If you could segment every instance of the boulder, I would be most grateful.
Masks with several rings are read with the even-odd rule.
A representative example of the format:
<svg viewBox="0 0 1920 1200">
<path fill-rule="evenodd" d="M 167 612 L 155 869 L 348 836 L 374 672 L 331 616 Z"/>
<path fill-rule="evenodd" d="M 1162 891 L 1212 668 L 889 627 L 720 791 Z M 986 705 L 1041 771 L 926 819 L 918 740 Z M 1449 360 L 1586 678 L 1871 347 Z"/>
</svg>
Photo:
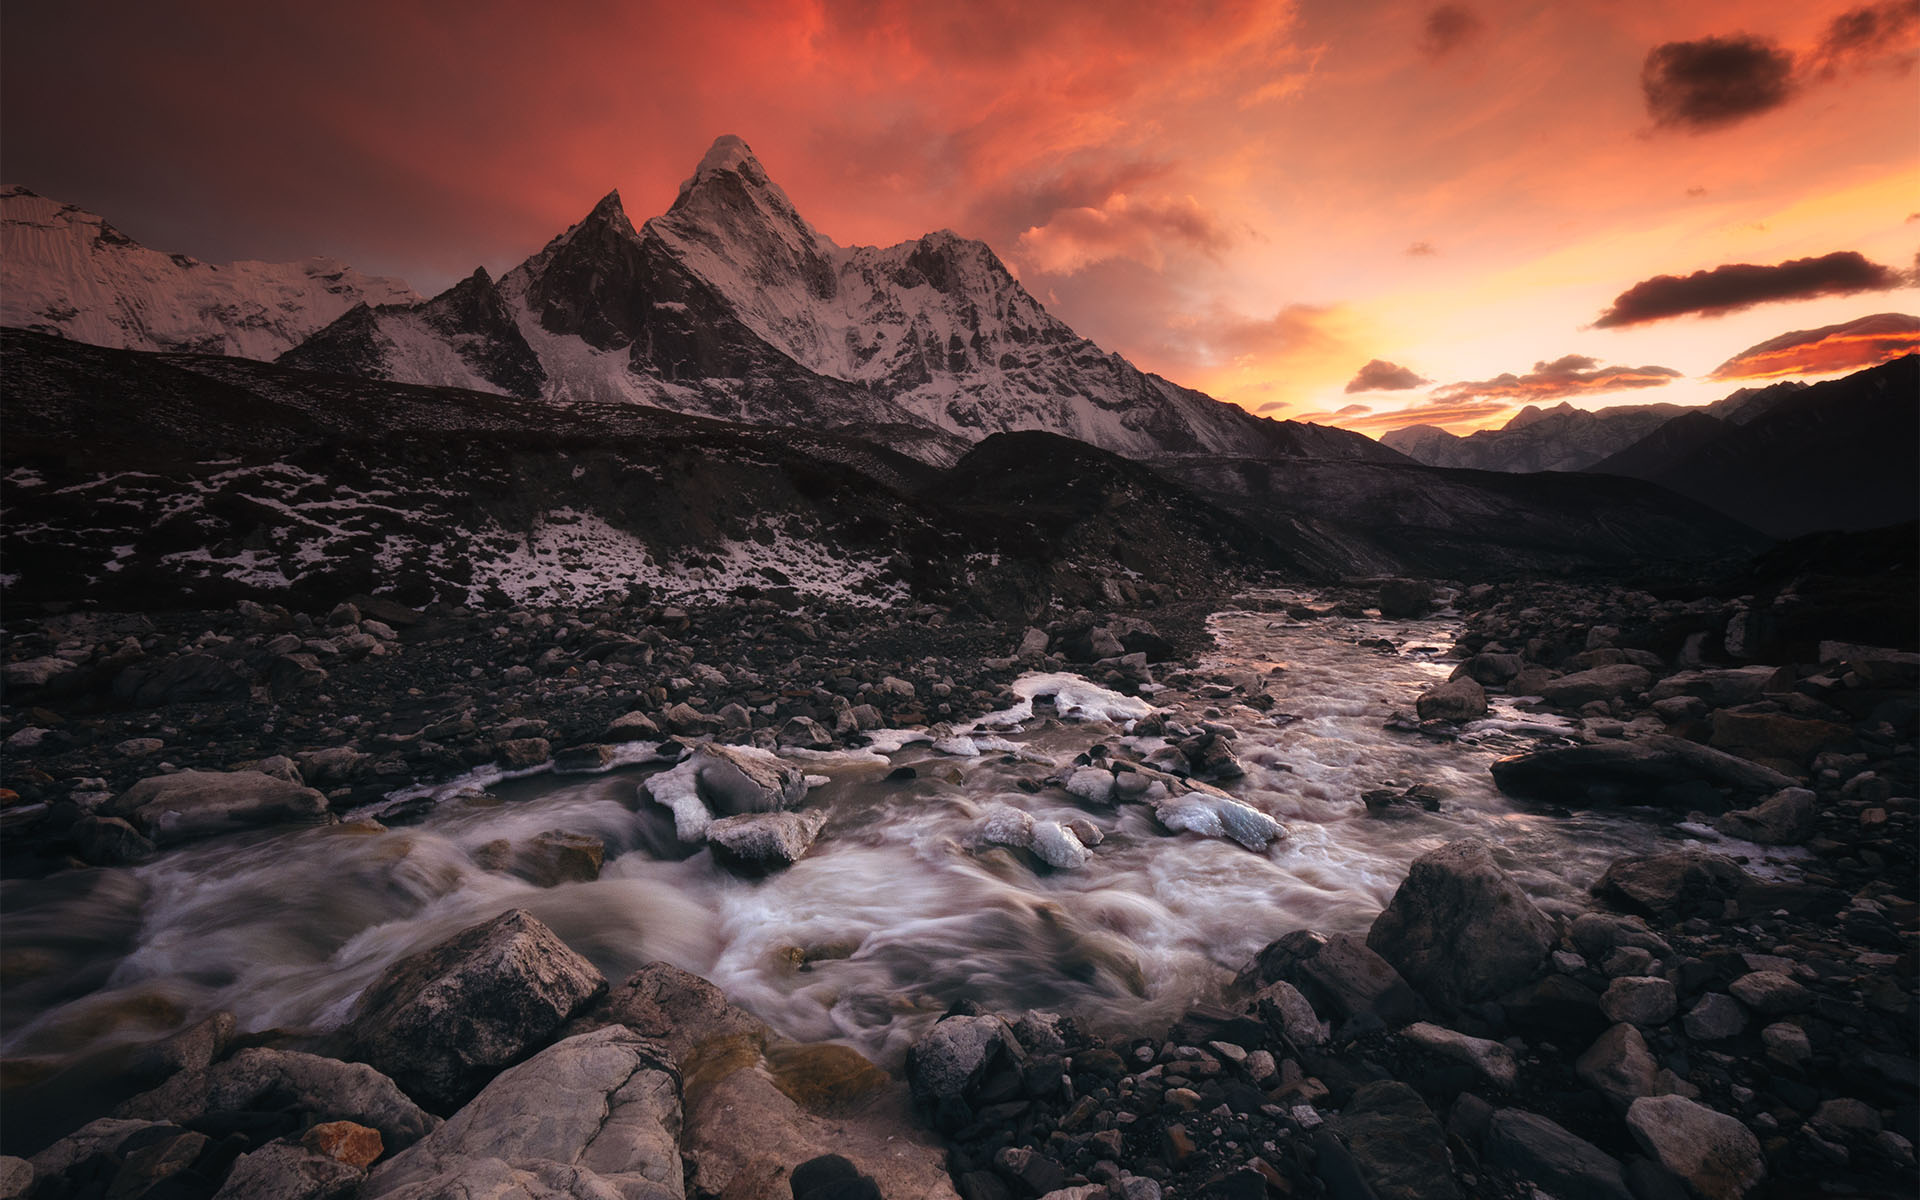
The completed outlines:
<svg viewBox="0 0 1920 1200">
<path fill-rule="evenodd" d="M 807 790 L 804 773 L 769 753 L 746 747 L 726 746 L 708 742 L 696 745 L 688 758 L 671 769 L 652 776 L 641 785 L 651 800 L 673 811 L 677 836 L 684 842 L 702 841 L 713 818 L 796 808 L 803 802 Z"/>
<path fill-rule="evenodd" d="M 1807 1011 L 1813 1007 L 1815 998 L 1811 991 L 1786 975 L 1775 971 L 1764 970 L 1749 973 L 1733 981 L 1728 989 L 1734 997 L 1751 1010 L 1763 1016 L 1772 1017 Z"/>
<path fill-rule="evenodd" d="M 1642 1027 L 1653 1027 L 1663 1024 L 1675 1015 L 1678 1003 L 1676 989 L 1666 978 L 1638 976 L 1623 976 L 1612 980 L 1602 998 L 1602 1008 L 1610 1020 Z"/>
<path fill-rule="evenodd" d="M 256 771 L 217 772 L 195 770 L 150 777 L 137 783 L 101 808 L 101 815 L 125 818 L 155 842 L 164 845 L 246 829 L 283 823 L 322 823 L 330 818 L 326 797 L 319 791 Z"/>
<path fill-rule="evenodd" d="M 1833 722 L 1775 712 L 1744 712 L 1722 709 L 1712 714 L 1710 746 L 1741 757 L 1798 769 L 1824 748 L 1844 749 L 1854 741 L 1851 729 Z"/>
<path fill-rule="evenodd" d="M 526 911 L 513 910 L 393 964 L 361 997 L 354 1016 L 342 1032 L 352 1057 L 374 1064 L 429 1109 L 448 1113 L 479 1091 L 495 1074 L 547 1043 L 576 1012 L 607 989 L 601 973 Z"/>
<path fill-rule="evenodd" d="M 1688 1037 L 1696 1040 L 1715 1041 L 1736 1036 L 1745 1030 L 1747 1022 L 1743 1008 L 1725 993 L 1710 992 L 1703 995 L 1683 1017 L 1683 1027 Z"/>
<path fill-rule="evenodd" d="M 246 699 L 250 692 L 250 681 L 235 664 L 196 651 L 153 663 L 143 662 L 127 667 L 114 679 L 113 692 L 117 698 L 136 707 L 149 707 L 184 703 Z"/>
<path fill-rule="evenodd" d="M 1427 1022 L 1416 1022 L 1402 1030 L 1403 1036 L 1432 1052 L 1471 1065 L 1487 1081 L 1502 1089 L 1511 1090 L 1518 1082 L 1518 1063 L 1512 1051 L 1500 1043 L 1471 1036 Z"/>
<path fill-rule="evenodd" d="M 303 779 L 315 787 L 330 787 L 353 782 L 363 776 L 372 765 L 373 757 L 347 745 L 317 750 L 300 752 L 293 757 Z"/>
<path fill-rule="evenodd" d="M 266 1105 L 329 1121 L 348 1121 L 378 1130 L 387 1148 L 402 1148 L 413 1144 L 438 1125 L 438 1119 L 423 1111 L 388 1078 L 370 1066 L 304 1053 L 255 1047 L 246 1049 L 211 1067 L 179 1072 L 158 1088 L 134 1097 L 115 1111 L 123 1118 L 193 1122 L 212 1112 L 256 1110 Z"/>
<path fill-rule="evenodd" d="M 715 820 L 708 826 L 707 839 L 716 860 L 729 867 L 745 873 L 765 873 L 791 866 L 806 854 L 825 825 L 828 815 L 823 809 L 795 812 L 752 813 Z"/>
<path fill-rule="evenodd" d="M 1544 1117 L 1511 1107 L 1493 1112 L 1484 1144 L 1486 1160 L 1541 1186 L 1560 1200 L 1633 1200 L 1619 1161 Z"/>
<path fill-rule="evenodd" d="M 638 741 L 657 741 L 661 736 L 661 731 L 653 719 L 643 712 L 635 711 L 620 715 L 610 723 L 603 735 L 603 741 L 610 743 L 622 743 Z"/>
<path fill-rule="evenodd" d="M 1765 1177 L 1766 1169 L 1759 1140 L 1742 1122 L 1682 1096 L 1662 1096 L 1637 1099 L 1627 1111 L 1627 1124 L 1636 1142 L 1665 1169 L 1684 1180 L 1695 1193 L 1707 1200 L 1739 1200 Z"/>
<path fill-rule="evenodd" d="M 89 865 L 110 866 L 123 865 L 142 861 L 157 852 L 155 844 L 136 830 L 129 822 L 117 817 L 93 815 L 80 818 L 68 833 L 77 855 Z"/>
<path fill-rule="evenodd" d="M 1382 582 L 1378 597 L 1378 608 L 1383 618 L 1394 619 L 1416 618 L 1425 615 L 1433 606 L 1433 587 L 1425 580 L 1389 579 Z"/>
<path fill-rule="evenodd" d="M 365 1197 L 402 1197 L 411 1200 L 450 1195 L 512 1195 L 510 1191 L 476 1193 L 472 1182 L 476 1172 L 516 1182 L 526 1196 L 550 1195 L 527 1184 L 528 1177 L 564 1196 L 619 1196 L 627 1200 L 682 1200 L 684 1192 L 678 1142 L 682 1125 L 681 1078 L 658 1045 L 625 1028 L 611 1027 L 565 1039 L 499 1075 L 434 1133 L 372 1171 L 361 1194 Z"/>
<path fill-rule="evenodd" d="M 1548 703 L 1559 707 L 1576 709 L 1592 701 L 1606 701 L 1643 692 L 1652 684 L 1653 674 L 1644 667 L 1626 663 L 1619 663 L 1571 673 L 1545 683 L 1540 694 Z"/>
<path fill-rule="evenodd" d="M 1404 978 L 1430 1000 L 1453 1009 L 1491 998 L 1525 984 L 1540 970 L 1555 942 L 1554 928 L 1498 864 L 1483 841 L 1463 838 L 1416 858 L 1405 881 L 1367 934 L 1367 946 L 1395 967 Z"/>
<path fill-rule="evenodd" d="M 233 1038 L 238 1023 L 233 1013 L 221 1010 L 174 1034 L 140 1048 L 129 1061 L 123 1072 L 126 1077 L 149 1084 L 158 1083 L 183 1070 L 201 1070 L 210 1066 L 224 1054 Z"/>
<path fill-rule="evenodd" d="M 0 665 L 0 683 L 11 699 L 30 692 L 79 678 L 80 667 L 69 660 L 53 656 L 44 656 Z"/>
<path fill-rule="evenodd" d="M 652 962 L 640 968 L 619 986 L 610 990 L 603 1001 L 580 1015 L 565 1031 L 568 1037 L 617 1024 L 663 1045 L 671 1061 L 683 1069 L 697 1049 L 708 1053 L 721 1046 L 746 1047 L 755 1059 L 772 1035 L 763 1022 L 727 1001 L 723 993 L 709 981 L 663 962 Z"/>
<path fill-rule="evenodd" d="M 1724 813 L 1715 822 L 1715 828 L 1724 835 L 1767 845 L 1792 845 L 1807 842 L 1817 830 L 1817 810 L 1815 793 L 1807 789 L 1795 787 L 1776 792 L 1754 808 Z"/>
<path fill-rule="evenodd" d="M 1357 1089 L 1335 1123 L 1360 1174 L 1378 1200 L 1451 1200 L 1460 1194 L 1455 1184 L 1444 1130 L 1415 1091 L 1402 1082 L 1387 1080 L 1368 1083 Z"/>
<path fill-rule="evenodd" d="M 225 1182 L 215 1196 L 215 1200 L 351 1200 L 365 1176 L 365 1170 L 295 1143 L 277 1140 L 236 1159 Z"/>
<path fill-rule="evenodd" d="M 1456 669 L 1455 676 L 1469 678 L 1484 686 L 1504 686 L 1520 674 L 1526 665 L 1521 655 L 1509 653 L 1488 652 L 1475 655 L 1465 661 Z"/>
<path fill-rule="evenodd" d="M 1304 930 L 1288 934 L 1263 948 L 1242 975 L 1241 983 L 1255 988 L 1281 979 L 1293 985 L 1309 1001 L 1314 1011 L 1344 1022 L 1378 1023 L 1386 1028 L 1398 1028 L 1422 1016 L 1422 1002 L 1399 972 L 1360 938 L 1346 934 L 1327 936 Z"/>
<path fill-rule="evenodd" d="M 1721 916 L 1726 902 L 1737 897 L 1750 880 L 1739 866 L 1723 856 L 1692 852 L 1673 852 L 1649 856 L 1632 856 L 1612 861 L 1593 890 L 1596 894 L 1655 917 Z"/>
<path fill-rule="evenodd" d="M 1652 1095 L 1655 1091 L 1658 1066 L 1641 1034 L 1632 1024 L 1620 1023 L 1608 1030 L 1575 1061 L 1575 1074 L 1603 1095 L 1617 1110 L 1625 1111 L 1636 1099 Z"/>
<path fill-rule="evenodd" d="M 907 1051 L 907 1077 L 915 1101 L 933 1112 L 942 1125 L 967 1124 L 982 1094 L 990 1095 L 1006 1076 L 1016 1076 L 1027 1057 L 1010 1027 L 999 1016 L 957 1016 L 941 1020 Z"/>
<path fill-rule="evenodd" d="M 1769 683 L 1778 672 L 1778 668 L 1764 665 L 1737 668 L 1683 671 L 1666 677 L 1654 685 L 1649 694 L 1652 700 L 1659 701 L 1682 696 L 1700 698 L 1710 707 L 1719 708 L 1759 701 Z"/>
<path fill-rule="evenodd" d="M 93 1121 L 42 1149 L 28 1160 L 34 1175 L 42 1180 L 63 1174 L 72 1166 L 96 1154 L 111 1151 L 135 1133 L 154 1128 L 163 1124 L 152 1120 L 114 1117 L 103 1117 Z"/>
<path fill-rule="evenodd" d="M 1498 760 L 1490 767 L 1496 783 L 1505 792 L 1568 804 L 1645 804 L 1677 808 L 1721 806 L 1721 792 L 1757 797 L 1797 785 L 1795 780 L 1760 764 L 1673 736 L 1658 735 L 1636 740 L 1616 740 L 1530 752 Z"/>
<path fill-rule="evenodd" d="M 32 1164 L 24 1159 L 9 1155 L 0 1155 L 0 1200 L 21 1200 L 32 1191 L 36 1177 Z"/>
<path fill-rule="evenodd" d="M 1488 706 L 1485 691 L 1479 683 L 1463 676 L 1435 686 L 1422 693 L 1416 700 L 1416 709 L 1420 720 L 1442 720 L 1460 722 L 1477 719 L 1488 715 Z"/>
<path fill-rule="evenodd" d="M 786 721 L 779 730 L 776 739 L 778 746 L 820 750 L 833 748 L 834 741 L 830 732 L 813 719 L 802 716 L 795 716 Z"/>
<path fill-rule="evenodd" d="M 1252 1006 L 1253 1010 L 1264 1014 L 1269 1022 L 1278 1024 L 1287 1038 L 1299 1049 L 1321 1045 L 1327 1040 L 1329 1031 L 1304 995 L 1292 984 L 1283 979 L 1270 983 L 1255 996 Z"/>
</svg>

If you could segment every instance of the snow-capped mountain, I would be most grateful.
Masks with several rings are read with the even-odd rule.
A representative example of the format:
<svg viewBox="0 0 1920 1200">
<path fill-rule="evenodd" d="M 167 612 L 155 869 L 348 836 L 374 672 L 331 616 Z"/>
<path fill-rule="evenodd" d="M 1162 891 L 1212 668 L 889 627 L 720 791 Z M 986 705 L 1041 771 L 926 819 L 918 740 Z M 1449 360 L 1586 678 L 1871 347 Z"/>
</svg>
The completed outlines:
<svg viewBox="0 0 1920 1200">
<path fill-rule="evenodd" d="M 38 195 L 20 186 L 0 187 L 0 324 L 29 328 L 103 346 L 134 349 L 195 351 L 271 360 L 360 303 L 411 304 L 420 299 L 401 280 L 366 275 L 328 257 L 281 264 L 246 261 L 219 266 L 146 248 L 91 212 Z"/>
<path fill-rule="evenodd" d="M 1688 411 L 1685 407 L 1666 403 L 1583 410 L 1564 402 L 1550 409 L 1527 406 L 1499 430 L 1480 430 L 1463 438 L 1431 425 L 1414 425 L 1384 434 L 1381 443 L 1422 463 L 1437 466 L 1512 472 L 1579 471 L 1643 438 L 1668 421 Z"/>
<path fill-rule="evenodd" d="M 891 247 L 842 247 L 810 226 L 739 138 L 716 140 L 665 214 L 634 227 L 615 193 L 499 281 L 497 292 L 540 371 L 515 368 L 509 380 L 495 364 L 525 357 L 490 317 L 485 330 L 429 316 L 452 292 L 424 305 L 357 309 L 284 359 L 288 364 L 416 383 L 475 387 L 565 403 L 623 400 L 738 421 L 858 431 L 935 461 L 952 461 L 968 444 L 997 431 L 1044 429 L 1134 456 L 1192 453 L 1391 458 L 1375 442 L 1344 431 L 1264 419 L 1147 373 L 1072 332 L 1027 292 L 986 245 L 943 231 Z"/>
</svg>

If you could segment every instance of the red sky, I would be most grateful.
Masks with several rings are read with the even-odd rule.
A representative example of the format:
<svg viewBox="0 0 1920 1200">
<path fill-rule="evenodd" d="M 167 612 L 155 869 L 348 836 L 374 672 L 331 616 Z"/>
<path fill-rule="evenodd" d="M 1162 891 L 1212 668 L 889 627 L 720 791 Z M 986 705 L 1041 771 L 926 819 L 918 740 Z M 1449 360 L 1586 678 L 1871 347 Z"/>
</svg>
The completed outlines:
<svg viewBox="0 0 1920 1200">
<path fill-rule="evenodd" d="M 432 292 L 479 265 L 510 268 L 617 186 L 636 221 L 664 210 L 715 134 L 739 133 L 818 229 L 842 243 L 890 243 L 944 226 L 990 242 L 1033 292 L 1079 331 L 1147 368 L 1255 409 L 1381 431 L 1418 419 L 1496 425 L 1529 397 L 1589 404 L 1709 401 L 1727 392 L 1733 359 L 1780 335 L 1920 309 L 1910 273 L 1920 241 L 1920 0 L 1530 3 L 1033 3 L 1021 0 L 680 5 L 339 2 L 301 7 L 196 1 L 77 6 L 10 0 L 0 15 L 0 175 L 96 211 L 148 244 L 217 261 L 330 253 Z M 1768 351 L 1765 367 L 1845 369 L 1854 348 L 1899 345 L 1843 332 L 1804 351 Z M 1732 311 L 1626 320 L 1629 288 L 1662 277 L 1633 295 L 1706 307 L 1774 290 L 1792 296 Z M 1344 390 L 1373 358 L 1429 382 L 1404 390 Z M 1714 272 L 1729 263 L 1769 268 L 1802 260 L 1812 265 L 1750 276 Z"/>
</svg>

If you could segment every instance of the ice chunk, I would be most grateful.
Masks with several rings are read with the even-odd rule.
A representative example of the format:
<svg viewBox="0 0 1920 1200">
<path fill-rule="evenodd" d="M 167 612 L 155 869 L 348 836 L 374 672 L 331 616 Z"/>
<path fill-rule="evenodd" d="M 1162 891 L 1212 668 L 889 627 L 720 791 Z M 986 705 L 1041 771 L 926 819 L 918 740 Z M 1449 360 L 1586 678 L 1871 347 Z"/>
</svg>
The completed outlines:
<svg viewBox="0 0 1920 1200">
<path fill-rule="evenodd" d="M 1275 819 L 1241 802 L 1225 796 L 1196 791 L 1169 798 L 1155 803 L 1155 815 L 1163 826 L 1175 832 L 1191 832 L 1210 837 L 1227 837 L 1252 850 L 1264 850 L 1269 842 L 1286 836 L 1286 830 Z"/>
<path fill-rule="evenodd" d="M 1036 699 L 1050 698 L 1062 719 L 1077 721 L 1103 721 L 1122 723 L 1145 717 L 1155 710 L 1147 701 L 1103 688 L 1080 676 L 1068 673 L 1031 673 L 1016 680 L 1011 689 L 1020 702 L 1005 710 L 984 716 L 964 727 L 964 733 L 984 727 L 1004 726 L 1033 718 Z"/>
<path fill-rule="evenodd" d="M 698 761 L 690 758 L 673 768 L 647 779 L 641 786 L 653 801 L 671 810 L 675 821 L 676 836 L 682 843 L 702 842 L 713 817 L 699 795 Z"/>
</svg>

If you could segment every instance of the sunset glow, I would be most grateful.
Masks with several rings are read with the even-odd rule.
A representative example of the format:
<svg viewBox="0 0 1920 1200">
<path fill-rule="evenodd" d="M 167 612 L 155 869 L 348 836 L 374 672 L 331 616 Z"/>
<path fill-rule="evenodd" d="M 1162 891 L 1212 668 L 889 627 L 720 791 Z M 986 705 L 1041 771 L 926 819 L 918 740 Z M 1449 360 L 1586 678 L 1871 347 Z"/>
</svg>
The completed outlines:
<svg viewBox="0 0 1920 1200">
<path fill-rule="evenodd" d="M 1267 415 L 1324 421 L 1377 434 L 1419 420 L 1462 431 L 1499 422 L 1525 403 L 1706 403 L 1740 380 L 1852 371 L 1912 344 L 1911 326 L 1751 353 L 1781 335 L 1920 310 L 1913 271 L 1920 230 L 1919 4 L 1718 0 L 1697 4 L 1336 4 L 797 4 L 496 6 L 452 24 L 411 6 L 360 4 L 236 11 L 216 3 L 127 7 L 110 25 L 69 7 L 9 5 L 4 93 L 8 180 L 103 213 L 140 241 L 218 261 L 329 253 L 432 293 L 481 266 L 509 269 L 617 186 L 636 220 L 660 212 L 716 133 L 741 134 L 815 227 L 841 243 L 891 243 L 944 227 L 988 241 L 1034 294 L 1073 328 L 1144 367 Z M 1870 9 L 1872 38 L 1852 37 L 1837 17 Z M 1376 359 L 1393 387 L 1350 388 Z"/>
</svg>

